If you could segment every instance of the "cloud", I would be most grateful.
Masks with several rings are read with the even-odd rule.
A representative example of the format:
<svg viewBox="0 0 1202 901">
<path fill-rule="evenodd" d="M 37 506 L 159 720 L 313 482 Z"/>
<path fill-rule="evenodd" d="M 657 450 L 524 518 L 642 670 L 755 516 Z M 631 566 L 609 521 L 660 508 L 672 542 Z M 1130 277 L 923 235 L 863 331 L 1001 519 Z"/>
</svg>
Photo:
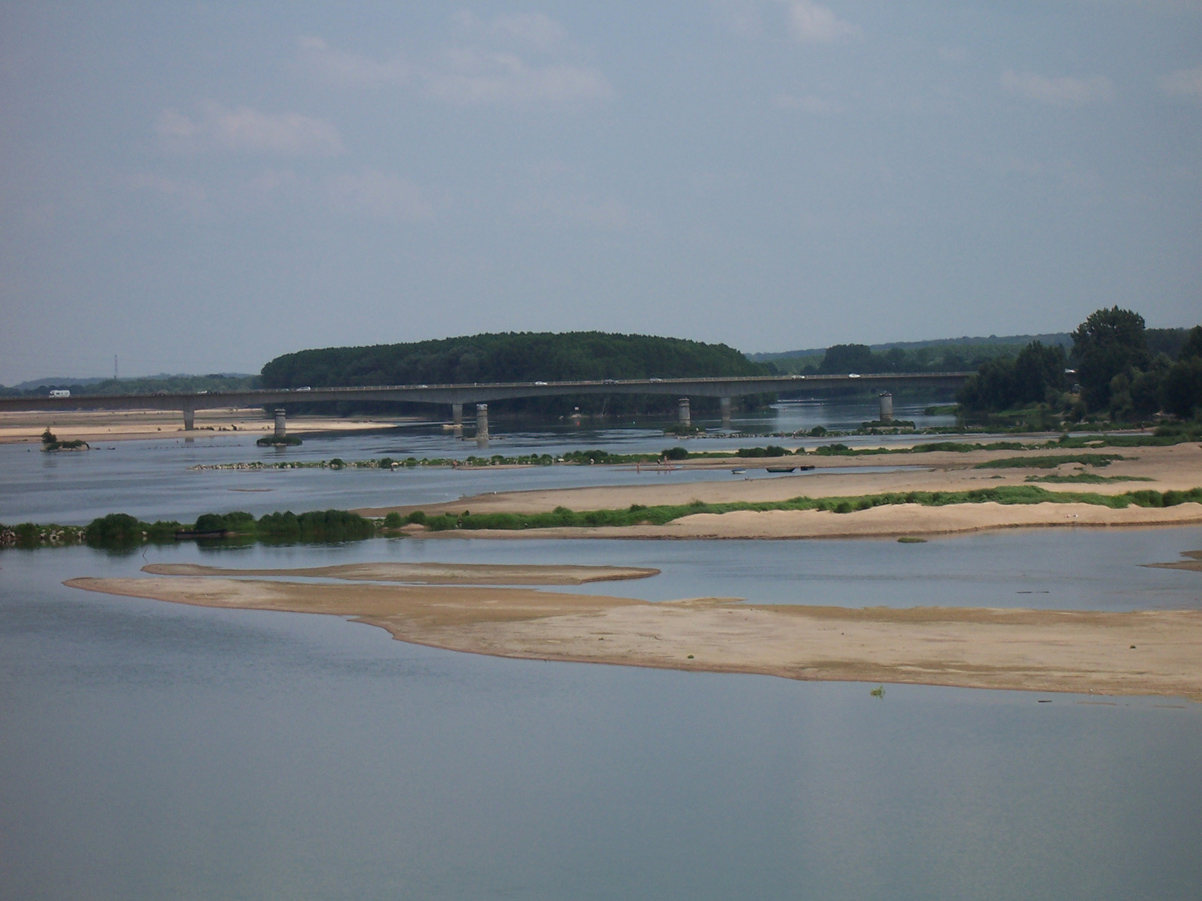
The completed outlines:
<svg viewBox="0 0 1202 901">
<path fill-rule="evenodd" d="M 761 37 L 763 25 L 757 0 L 711 0 L 711 5 L 715 17 L 721 24 L 740 37 L 751 39 Z"/>
<path fill-rule="evenodd" d="M 536 193 L 515 204 L 512 208 L 516 214 L 527 216 L 549 216 L 554 219 L 614 231 L 623 230 L 631 224 L 632 214 L 628 205 L 621 200 L 612 198 L 602 199 L 584 195 L 567 193 Z"/>
<path fill-rule="evenodd" d="M 342 213 L 363 215 L 378 219 L 413 222 L 428 219 L 433 216 L 433 208 L 416 185 L 403 178 L 371 169 L 367 169 L 357 174 L 348 173 L 329 177 L 326 182 L 327 195 L 332 207 Z"/>
<path fill-rule="evenodd" d="M 1041 103 L 1062 107 L 1089 105 L 1111 102 L 1114 92 L 1110 80 L 1101 75 L 1088 78 L 1074 78 L 1070 77 L 1048 78 L 1031 73 L 1018 73 L 1007 69 L 1001 76 L 1001 85 L 1007 91 Z"/>
<path fill-rule="evenodd" d="M 1202 100 L 1202 67 L 1190 69 L 1182 69 L 1161 79 L 1160 86 L 1165 93 L 1174 96 Z"/>
<path fill-rule="evenodd" d="M 456 105 L 472 105 L 494 103 L 522 103 L 540 101 L 559 103 L 609 100 L 613 95 L 613 89 L 600 71 L 594 68 L 564 64 L 531 65 L 514 53 L 488 52 L 475 49 L 460 49 L 446 52 L 438 62 L 423 73 L 425 91 L 430 97 Z"/>
<path fill-rule="evenodd" d="M 813 95 L 800 95 L 776 94 L 771 99 L 771 106 L 780 109 L 795 110 L 812 114 L 823 114 L 839 111 L 841 107 L 835 102 L 822 99 Z"/>
<path fill-rule="evenodd" d="M 409 67 L 405 60 L 399 57 L 381 62 L 362 55 L 331 49 L 323 39 L 309 36 L 299 38 L 299 61 L 302 68 L 317 80 L 336 87 L 371 88 L 391 84 L 402 84 L 409 78 Z"/>
<path fill-rule="evenodd" d="M 202 183 L 189 179 L 174 179 L 155 173 L 139 173 L 128 177 L 127 182 L 132 189 L 139 191 L 148 191 L 168 201 L 173 205 L 194 212 L 208 212 L 210 207 L 208 193 Z"/>
<path fill-rule="evenodd" d="M 232 109 L 209 101 L 203 105 L 201 115 L 194 119 L 173 110 L 166 110 L 158 118 L 155 128 L 161 147 L 176 152 L 221 151 L 262 155 L 289 156 L 332 156 L 342 153 L 344 148 L 337 129 L 328 122 L 294 113 L 268 114 L 243 106 Z"/>
<path fill-rule="evenodd" d="M 498 16 L 488 23 L 469 12 L 461 12 L 452 17 L 452 21 L 471 36 L 506 43 L 519 43 L 529 48 L 545 52 L 565 47 L 569 44 L 567 31 L 562 24 L 541 13 L 530 13 Z"/>
<path fill-rule="evenodd" d="M 486 21 L 467 11 L 451 17 L 460 35 L 459 46 L 447 47 L 407 60 L 399 56 L 385 62 L 331 48 L 321 37 L 300 38 L 299 67 L 327 83 L 344 87 L 363 88 L 390 85 L 412 85 L 428 98 L 454 105 L 601 102 L 611 99 L 615 91 L 598 68 L 579 62 L 580 52 L 571 42 L 564 26 L 540 13 L 498 16 Z"/>
<path fill-rule="evenodd" d="M 938 58 L 945 63 L 954 64 L 961 64 L 967 62 L 969 58 L 968 51 L 962 47 L 943 47 L 936 50 Z"/>
<path fill-rule="evenodd" d="M 561 160 L 549 159 L 527 166 L 525 172 L 527 179 L 518 188 L 519 195 L 510 207 L 516 215 L 586 226 L 612 231 L 623 230 L 635 224 L 636 217 L 630 206 L 619 197 L 600 195 L 589 189 L 590 173 L 565 165 Z"/>
<path fill-rule="evenodd" d="M 802 43 L 833 43 L 849 38 L 857 37 L 862 33 L 858 26 L 841 19 L 830 9 L 808 0 L 787 0 L 787 16 L 790 30 L 795 40 Z"/>
</svg>

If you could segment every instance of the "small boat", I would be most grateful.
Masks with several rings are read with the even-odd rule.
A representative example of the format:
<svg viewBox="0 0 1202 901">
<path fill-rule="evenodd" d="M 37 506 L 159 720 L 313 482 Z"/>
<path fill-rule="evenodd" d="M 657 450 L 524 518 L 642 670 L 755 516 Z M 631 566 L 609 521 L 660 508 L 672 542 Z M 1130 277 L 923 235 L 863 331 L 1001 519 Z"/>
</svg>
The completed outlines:
<svg viewBox="0 0 1202 901">
<path fill-rule="evenodd" d="M 794 466 L 784 467 L 782 466 L 775 467 L 766 467 L 766 471 L 769 473 L 793 473 L 798 467 Z"/>
<path fill-rule="evenodd" d="M 745 473 L 746 470 L 741 468 L 735 468 L 731 469 L 731 473 L 736 475 Z"/>
<path fill-rule="evenodd" d="M 174 536 L 176 540 L 189 540 L 200 539 L 223 538 L 228 537 L 229 533 L 229 529 L 220 529 L 218 530 L 199 531 L 191 530 L 180 530 L 175 532 Z"/>
</svg>

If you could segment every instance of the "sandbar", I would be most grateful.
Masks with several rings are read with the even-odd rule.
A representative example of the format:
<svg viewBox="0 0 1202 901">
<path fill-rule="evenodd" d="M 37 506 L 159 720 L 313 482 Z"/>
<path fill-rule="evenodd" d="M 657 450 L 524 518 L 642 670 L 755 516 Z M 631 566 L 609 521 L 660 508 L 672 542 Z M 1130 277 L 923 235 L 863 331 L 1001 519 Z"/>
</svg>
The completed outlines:
<svg viewBox="0 0 1202 901">
<path fill-rule="evenodd" d="M 0 444 L 39 444 L 44 430 L 50 428 L 60 440 L 83 440 L 95 445 L 109 441 L 142 440 L 161 438 L 205 438 L 228 432 L 248 433 L 257 437 L 274 432 L 274 420 L 260 408 L 214 408 L 195 411 L 194 430 L 184 431 L 181 411 L 132 411 L 72 410 L 0 412 Z M 409 421 L 411 417 L 349 419 L 315 416 L 288 416 L 287 431 L 297 434 L 372 430 L 392 427 L 401 421 Z"/>
<path fill-rule="evenodd" d="M 660 574 L 655 568 L 573 565 L 480 564 L 422 562 L 418 563 L 384 562 L 293 568 L 232 569 L 192 564 L 149 564 L 141 568 L 143 572 L 156 575 L 221 576 L 282 576 L 341 579 L 355 581 L 398 582 L 431 585 L 449 584 L 462 585 L 578 585 L 596 582 L 641 579 Z"/>
<path fill-rule="evenodd" d="M 200 576 L 146 578 L 77 578 L 64 583 L 73 588 L 191 605 L 338 615 L 386 629 L 397 639 L 451 650 L 514 658 L 779 676 L 792 679 L 901 683 L 1028 691 L 1170 696 L 1202 701 L 1202 611 L 1092 612 L 978 608 L 856 608 L 745 604 L 729 598 L 652 603 L 637 599 L 541 591 L 532 588 L 303 583 Z"/>
<path fill-rule="evenodd" d="M 780 458 L 818 467 L 814 471 L 795 475 L 707 481 L 673 481 L 672 473 L 631 473 L 632 484 L 484 494 L 436 505 L 364 508 L 355 512 L 378 517 L 394 511 L 404 515 L 418 508 L 433 516 L 442 513 L 544 513 L 561 506 L 576 511 L 666 505 L 779 502 L 798 497 L 852 497 L 897 492 L 961 491 L 1026 484 L 1029 477 L 1071 476 L 1089 473 L 1136 481 L 1033 483 L 1051 492 L 1086 492 L 1108 495 L 1146 489 L 1157 491 L 1188 490 L 1202 485 L 1202 447 L 1195 442 L 1161 447 L 1099 448 L 1125 457 L 1104 467 L 1088 467 L 1072 460 L 1082 449 L 1041 448 L 1036 451 L 934 452 L 884 456 Z M 484 530 L 425 532 L 416 527 L 410 532 L 428 537 L 516 538 L 781 539 L 928 536 L 1007 528 L 1173 526 L 1202 524 L 1202 504 L 1188 503 L 1162 508 L 1129 507 L 1118 509 L 1083 503 L 1002 504 L 984 503 L 941 506 L 893 505 L 842 514 L 822 511 L 700 513 L 660 525 L 583 528 L 558 528 L 523 531 Z M 1055 468 L 977 469 L 979 463 L 1024 455 L 1065 457 L 1065 463 Z M 906 467 L 886 472 L 870 470 L 895 463 Z M 863 472 L 827 472 L 850 467 Z M 755 460 L 754 465 L 771 465 L 773 461 Z"/>
</svg>

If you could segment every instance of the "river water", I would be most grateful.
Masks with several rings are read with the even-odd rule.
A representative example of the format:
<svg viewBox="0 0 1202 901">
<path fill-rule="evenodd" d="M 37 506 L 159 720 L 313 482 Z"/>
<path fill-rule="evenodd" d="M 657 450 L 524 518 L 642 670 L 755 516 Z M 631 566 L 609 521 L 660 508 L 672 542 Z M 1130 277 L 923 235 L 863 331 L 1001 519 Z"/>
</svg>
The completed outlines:
<svg viewBox="0 0 1202 901">
<path fill-rule="evenodd" d="M 1202 895 L 1202 706 L 1168 699 L 1118 699 L 889 685 L 880 699 L 866 685 L 494 659 L 406 645 L 373 628 L 328 617 L 204 609 L 76 591 L 60 584 L 72 576 L 134 575 L 148 561 L 247 566 L 302 566 L 370 560 L 617 564 L 659 567 L 660 577 L 585 588 L 658 600 L 703 595 L 822 604 L 942 604 L 1118 610 L 1199 607 L 1202 576 L 1141 566 L 1202 547 L 1202 528 L 1152 530 L 1021 530 L 903 545 L 888 541 L 720 542 L 380 540 L 337 546 L 203 550 L 191 545 L 115 554 L 81 548 L 0 554 L 0 898 L 477 898 L 1194 899 Z M 497 471 L 465 483 L 459 473 L 296 470 L 280 473 L 193 472 L 193 463 L 248 460 L 267 453 L 232 438 L 124 443 L 115 450 L 53 457 L 0 447 L 0 520 L 81 521 L 114 510 L 190 519 L 203 509 L 308 509 L 521 487 L 630 480 L 605 466 Z M 359 459 L 453 446 L 449 435 L 401 432 L 307 441 L 305 454 Z M 593 434 L 596 443 L 534 432 L 502 442 L 533 448 L 663 444 L 662 435 Z"/>
</svg>

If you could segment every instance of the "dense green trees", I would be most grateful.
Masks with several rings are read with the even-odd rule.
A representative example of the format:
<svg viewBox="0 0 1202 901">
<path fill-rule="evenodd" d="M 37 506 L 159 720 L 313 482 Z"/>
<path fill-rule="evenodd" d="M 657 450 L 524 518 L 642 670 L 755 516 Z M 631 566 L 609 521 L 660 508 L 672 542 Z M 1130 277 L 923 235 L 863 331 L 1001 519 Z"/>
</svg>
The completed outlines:
<svg viewBox="0 0 1202 901">
<path fill-rule="evenodd" d="M 1015 359 L 1001 358 L 984 363 L 975 375 L 967 381 L 957 396 L 959 402 L 972 412 L 994 412 L 1056 400 L 1058 392 L 1064 387 L 1066 355 L 1062 347 L 1045 345 L 1035 340 L 1021 350 Z"/>
<path fill-rule="evenodd" d="M 669 338 L 589 332 L 567 333 L 512 333 L 488 334 L 400 344 L 306 350 L 278 357 L 265 365 L 262 372 L 263 387 L 280 388 L 340 385 L 353 386 L 523 381 L 551 381 L 759 375 L 769 371 L 729 346 Z M 616 395 L 611 398 L 592 396 L 498 402 L 496 408 L 545 413 L 580 407 L 582 412 L 623 412 L 674 407 L 675 399 Z"/>
<path fill-rule="evenodd" d="M 1160 386 L 1160 396 L 1164 410 L 1183 418 L 1202 413 L 1202 326 L 1194 326 L 1179 354 L 1178 359 L 1164 374 Z"/>
<path fill-rule="evenodd" d="M 1145 369 L 1149 361 L 1143 317 L 1137 313 L 1116 307 L 1094 311 L 1073 333 L 1073 354 L 1084 401 L 1089 409 L 1105 408 L 1111 400 L 1111 382 L 1117 376 L 1129 370 Z"/>
<path fill-rule="evenodd" d="M 819 368 L 819 372 L 832 374 L 861 373 L 884 371 L 869 346 L 861 344 L 833 345 L 827 349 Z"/>
<path fill-rule="evenodd" d="M 1042 404 L 1045 413 L 1057 412 L 1073 419 L 1102 416 L 1115 421 L 1131 422 L 1146 421 L 1161 411 L 1187 418 L 1202 411 L 1202 325 L 1185 334 L 1183 330 L 1147 330 L 1140 314 L 1116 307 L 1095 311 L 1073 333 L 1073 349 L 1067 360 L 1062 347 L 1044 347 L 1037 341 L 1028 345 L 1013 359 L 999 359 L 983 364 L 957 395 L 965 411 L 971 414 L 996 413 Z M 1149 348 L 1149 334 L 1157 346 L 1178 348 L 1176 361 L 1164 351 L 1153 354 Z M 1079 389 L 1079 398 L 1066 391 L 1066 362 Z"/>
<path fill-rule="evenodd" d="M 263 386 L 273 388 L 332 385 L 424 384 L 505 381 L 613 379 L 763 374 L 766 370 L 730 347 L 678 339 L 593 332 L 568 333 L 512 333 L 488 334 L 400 344 L 306 350 L 278 357 L 262 367 Z"/>
</svg>

